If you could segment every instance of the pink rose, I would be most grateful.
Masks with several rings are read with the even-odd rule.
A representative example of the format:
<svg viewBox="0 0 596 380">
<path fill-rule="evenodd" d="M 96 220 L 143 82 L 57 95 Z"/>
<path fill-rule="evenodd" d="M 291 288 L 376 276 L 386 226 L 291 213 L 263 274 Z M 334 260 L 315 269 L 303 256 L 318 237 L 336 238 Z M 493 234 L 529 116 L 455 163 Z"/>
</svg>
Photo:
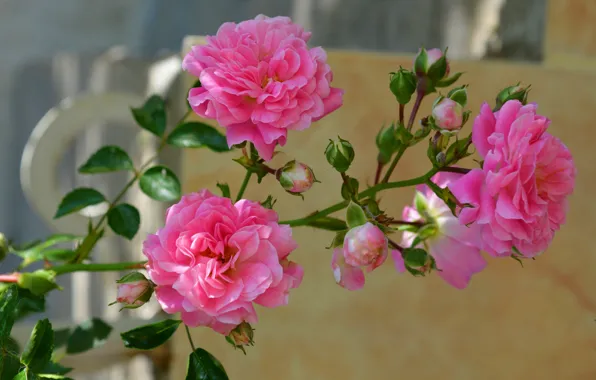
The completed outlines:
<svg viewBox="0 0 596 380">
<path fill-rule="evenodd" d="M 143 245 L 143 251 L 149 260 L 146 267 L 151 280 L 156 284 L 155 295 L 166 313 L 181 313 L 183 322 L 189 326 L 209 326 L 219 333 L 227 335 L 242 322 L 257 323 L 257 318 L 253 303 L 268 307 L 275 307 L 287 304 L 289 290 L 300 285 L 303 275 L 303 268 L 288 260 L 288 256 L 297 246 L 288 225 L 279 225 L 277 213 L 251 201 L 241 200 L 234 204 L 230 199 L 213 195 L 206 190 L 184 196 L 179 202 L 168 209 L 165 226 L 155 234 L 150 234 Z"/>
<path fill-rule="evenodd" d="M 363 287 L 365 282 L 363 268 L 369 272 L 380 266 L 386 259 L 388 252 L 388 242 L 386 237 L 382 231 L 376 226 L 369 222 L 365 224 L 349 230 L 344 239 L 343 248 L 336 248 L 334 251 L 331 264 L 336 282 L 341 286 L 349 290 L 357 290 Z"/>
<path fill-rule="evenodd" d="M 200 79 L 202 87 L 190 89 L 188 100 L 194 111 L 202 117 L 216 119 L 219 124 L 227 129 L 227 141 L 230 146 L 246 141 L 253 142 L 262 158 L 271 159 L 276 145 L 285 145 L 288 130 L 304 130 L 313 122 L 342 106 L 342 90 L 331 87 L 332 73 L 324 50 L 319 47 L 309 49 L 307 43 L 311 35 L 286 17 L 269 18 L 260 14 L 255 19 L 238 23 L 224 23 L 215 35 L 207 38 L 207 45 L 194 47 L 185 57 L 182 65 L 184 69 Z"/>
<path fill-rule="evenodd" d="M 468 227 L 461 225 L 456 217 L 455 218 L 449 208 L 431 189 L 424 185 L 417 188 L 418 193 L 414 208 L 406 206 L 403 212 L 403 220 L 411 222 L 422 222 L 433 225 L 436 229 L 435 234 L 426 239 L 419 247 L 426 248 L 427 252 L 434 258 L 438 270 L 438 275 L 455 288 L 462 289 L 466 288 L 470 281 L 472 276 L 485 268 L 486 262 L 480 253 L 480 228 L 475 225 Z M 448 173 L 441 173 L 433 176 L 432 181 L 443 188 L 461 176 L 460 174 Z M 417 235 L 412 232 L 404 232 L 402 245 L 409 248 Z M 399 251 L 391 251 L 398 271 L 403 272 L 403 259 Z M 425 208 L 423 210 L 416 210 L 416 206 Z"/>
<path fill-rule="evenodd" d="M 452 131 L 461 129 L 463 122 L 463 108 L 460 104 L 453 100 L 448 98 L 444 98 L 432 108 L 432 115 L 436 125 L 438 127 L 445 130 Z"/>
<path fill-rule="evenodd" d="M 545 131 L 551 120 L 536 114 L 536 104 L 522 105 L 517 99 L 506 102 L 498 112 L 493 113 L 487 104 L 483 105 L 473 125 L 473 143 L 484 161 L 483 168 L 473 170 L 448 186 L 461 203 L 470 203 L 474 208 L 462 208 L 459 218 L 462 224 L 474 223 L 480 227 L 482 238 L 481 248 L 493 256 L 508 256 L 515 249 L 525 256 L 532 257 L 546 250 L 555 233 L 565 221 L 567 209 L 567 198 L 574 189 L 576 171 L 571 154 L 562 142 Z"/>
</svg>

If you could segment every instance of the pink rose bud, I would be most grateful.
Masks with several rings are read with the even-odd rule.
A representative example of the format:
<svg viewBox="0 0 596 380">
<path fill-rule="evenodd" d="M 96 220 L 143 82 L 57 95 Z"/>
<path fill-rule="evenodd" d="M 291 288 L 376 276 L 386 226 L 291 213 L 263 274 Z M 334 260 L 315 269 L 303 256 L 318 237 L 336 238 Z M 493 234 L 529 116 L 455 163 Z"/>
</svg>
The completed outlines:
<svg viewBox="0 0 596 380">
<path fill-rule="evenodd" d="M 153 284 L 140 273 L 136 272 L 127 275 L 117 281 L 118 285 L 116 302 L 111 304 L 119 303 L 123 305 L 123 308 L 132 309 L 137 308 L 149 301 L 153 292 Z"/>
<path fill-rule="evenodd" d="M 448 98 L 443 98 L 435 104 L 432 111 L 432 115 L 436 126 L 442 129 L 450 131 L 458 130 L 462 127 L 463 121 L 463 107 L 457 102 Z"/>
<path fill-rule="evenodd" d="M 311 188 L 316 179 L 311 168 L 304 164 L 294 161 L 289 162 L 280 169 L 278 170 L 276 175 L 279 182 L 285 190 L 291 193 L 297 194 L 305 192 Z"/>
<path fill-rule="evenodd" d="M 445 54 L 441 50 L 436 48 L 428 50 L 423 48 L 419 50 L 414 62 L 414 71 L 419 76 L 424 76 L 430 78 L 433 82 L 438 81 L 448 76 L 450 70 L 449 63 Z"/>
<path fill-rule="evenodd" d="M 367 266 L 372 265 L 374 269 L 384 261 L 388 252 L 388 242 L 386 236 L 378 227 L 368 221 L 363 225 L 355 227 L 348 231 L 344 239 L 344 245 L 343 249 L 346 264 L 355 267 Z"/>
<path fill-rule="evenodd" d="M 428 66 L 429 68 L 433 66 L 439 59 L 443 57 L 443 53 L 440 49 L 436 48 L 434 48 L 427 51 L 428 61 Z M 446 65 L 446 70 L 444 76 L 448 76 L 450 71 L 449 63 L 447 60 Z"/>
<path fill-rule="evenodd" d="M 246 322 L 242 322 L 242 323 L 232 330 L 226 337 L 226 341 L 228 342 L 236 348 L 242 350 L 246 354 L 244 346 L 254 346 L 253 336 L 254 338 L 254 331 L 250 324 Z"/>
</svg>

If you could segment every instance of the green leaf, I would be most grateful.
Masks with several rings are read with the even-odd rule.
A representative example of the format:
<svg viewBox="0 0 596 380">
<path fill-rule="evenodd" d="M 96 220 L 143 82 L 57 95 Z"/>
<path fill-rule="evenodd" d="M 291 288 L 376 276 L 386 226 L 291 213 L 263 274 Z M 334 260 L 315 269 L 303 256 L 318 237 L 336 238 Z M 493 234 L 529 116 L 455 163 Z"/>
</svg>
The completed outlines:
<svg viewBox="0 0 596 380">
<path fill-rule="evenodd" d="M 219 183 L 218 181 L 217 186 L 220 190 L 222 192 L 222 196 L 231 199 L 231 192 L 228 184 L 226 183 Z"/>
<path fill-rule="evenodd" d="M 164 166 L 155 166 L 145 171 L 141 177 L 139 183 L 141 190 L 147 195 L 153 199 L 160 201 L 168 202 L 177 201 L 181 196 L 181 185 L 176 175 L 168 168 Z"/>
<path fill-rule="evenodd" d="M 116 234 L 120 235 L 130 240 L 135 236 L 139 229 L 140 223 L 140 213 L 135 207 L 127 203 L 123 203 L 116 206 L 109 211 L 108 216 L 108 224 Z"/>
<path fill-rule="evenodd" d="M 306 225 L 313 227 L 330 231 L 341 231 L 347 228 L 346 222 L 340 219 L 331 217 L 323 217 L 309 223 Z"/>
<path fill-rule="evenodd" d="M 426 265 L 428 259 L 428 255 L 426 251 L 420 248 L 404 248 L 404 258 L 406 265 L 414 268 L 419 267 Z"/>
<path fill-rule="evenodd" d="M 14 338 L 10 337 L 9 337 L 5 343 L 4 349 L 9 352 L 18 356 L 20 356 L 20 348 L 18 343 Z"/>
<path fill-rule="evenodd" d="M 222 365 L 215 357 L 205 350 L 201 348 L 199 348 L 189 355 L 189 359 L 186 380 L 227 380 L 229 379 Z"/>
<path fill-rule="evenodd" d="M 346 220 L 348 225 L 350 229 L 361 225 L 365 224 L 368 220 L 364 211 L 359 205 L 351 201 L 347 208 L 346 216 Z"/>
<path fill-rule="evenodd" d="M 112 327 L 100 319 L 94 318 L 77 326 L 69 337 L 66 350 L 67 354 L 78 354 L 103 345 L 112 330 Z"/>
<path fill-rule="evenodd" d="M 277 200 L 275 199 L 270 195 L 268 195 L 264 202 L 259 203 L 265 208 L 269 209 L 273 209 L 274 206 Z"/>
<path fill-rule="evenodd" d="M 206 147 L 216 152 L 225 152 L 230 150 L 227 143 L 226 137 L 211 126 L 200 122 L 188 122 L 176 127 L 170 134 L 167 139 L 167 143 L 174 146 L 184 148 L 201 148 Z"/>
<path fill-rule="evenodd" d="M 149 350 L 157 347 L 165 343 L 175 332 L 181 323 L 179 320 L 166 320 L 151 324 L 138 327 L 120 334 L 124 343 L 125 347 L 144 350 Z"/>
<path fill-rule="evenodd" d="M 37 380 L 39 379 L 36 375 L 32 374 L 25 368 L 15 376 L 13 380 Z"/>
<path fill-rule="evenodd" d="M 84 256 L 85 258 L 103 236 L 105 230 L 103 229 L 97 230 L 90 229 L 87 236 L 83 240 L 77 247 L 76 250 L 77 257 Z"/>
<path fill-rule="evenodd" d="M 447 78 L 440 80 L 435 84 L 437 88 L 447 87 L 451 85 L 457 81 L 461 76 L 464 72 L 458 72 Z"/>
<path fill-rule="evenodd" d="M 94 189 L 90 188 L 77 188 L 66 195 L 62 200 L 54 217 L 56 219 L 66 215 L 83 209 L 89 206 L 99 204 L 107 200 L 105 198 L 101 193 Z"/>
<path fill-rule="evenodd" d="M 341 189 L 341 193 L 342 197 L 346 200 L 356 199 L 359 189 L 359 183 L 357 179 L 351 177 L 347 177 L 347 178 L 342 185 Z"/>
<path fill-rule="evenodd" d="M 34 272 L 30 272 L 22 273 L 19 277 L 18 281 L 18 285 L 22 288 L 30 290 L 32 294 L 37 296 L 41 296 L 45 294 L 54 289 L 58 289 L 60 288 L 55 281 L 55 274 L 53 271 L 45 270 L 38 270 Z"/>
<path fill-rule="evenodd" d="M 63 328 L 61 329 L 54 330 L 54 345 L 55 349 L 61 348 L 62 347 L 66 345 L 70 336 L 72 328 Z"/>
<path fill-rule="evenodd" d="M 51 322 L 47 319 L 43 319 L 38 321 L 33 330 L 30 338 L 21 356 L 21 362 L 29 368 L 32 372 L 38 373 L 47 366 L 50 361 L 54 347 L 53 340 L 53 332 Z"/>
<path fill-rule="evenodd" d="M 3 346 L 0 346 L 0 380 L 12 380 L 17 373 L 19 372 L 21 365 L 19 357 L 19 348 L 17 343 L 10 337 L 4 344 Z"/>
<path fill-rule="evenodd" d="M 4 343 L 10 336 L 10 334 L 15 321 L 15 312 L 18 302 L 18 290 L 17 286 L 13 284 L 1 293 L 0 294 L 0 347 L 4 347 Z"/>
<path fill-rule="evenodd" d="M 41 372 L 45 375 L 58 375 L 63 376 L 72 371 L 73 369 L 74 368 L 65 367 L 60 364 L 56 362 L 50 361 L 44 368 Z"/>
<path fill-rule="evenodd" d="M 15 317 L 17 321 L 32 313 L 37 313 L 45 311 L 46 302 L 45 301 L 45 297 L 42 295 L 37 295 L 33 294 L 30 290 L 22 288 L 18 288 L 18 298 L 19 300 L 18 305 L 15 310 Z"/>
<path fill-rule="evenodd" d="M 24 259 L 20 266 L 21 269 L 31 264 L 31 263 L 45 259 L 52 261 L 65 261 L 70 259 L 74 253 L 70 254 L 71 250 L 57 249 L 48 250 L 48 248 L 57 244 L 80 241 L 82 238 L 78 236 L 69 234 L 54 234 L 43 241 L 39 241 L 25 249 L 17 250 L 14 253 Z"/>
<path fill-rule="evenodd" d="M 330 246 L 326 247 L 328 249 L 332 249 L 338 247 L 343 246 L 344 240 L 348 230 L 344 230 L 336 233 L 332 242 Z"/>
<path fill-rule="evenodd" d="M 50 249 L 42 252 L 42 256 L 49 261 L 68 261 L 76 256 L 76 251 L 69 249 Z"/>
<path fill-rule="evenodd" d="M 162 137 L 166 129 L 166 118 L 165 101 L 159 95 L 152 95 L 141 108 L 131 108 L 132 115 L 139 126 L 159 137 Z"/>
<path fill-rule="evenodd" d="M 121 148 L 117 146 L 106 146 L 101 148 L 90 157 L 85 164 L 84 164 L 78 169 L 79 173 L 86 174 L 91 174 L 113 172 L 117 171 L 130 170 L 134 170 L 134 165 L 128 154 Z"/>
</svg>

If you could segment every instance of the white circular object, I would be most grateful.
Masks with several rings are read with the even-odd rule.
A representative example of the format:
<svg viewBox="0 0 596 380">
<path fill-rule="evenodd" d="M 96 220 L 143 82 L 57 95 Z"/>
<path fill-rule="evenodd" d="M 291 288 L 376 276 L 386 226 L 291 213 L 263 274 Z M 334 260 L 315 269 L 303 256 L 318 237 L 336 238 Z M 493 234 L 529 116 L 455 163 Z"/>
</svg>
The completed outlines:
<svg viewBox="0 0 596 380">
<path fill-rule="evenodd" d="M 64 195 L 60 187 L 57 173 L 58 165 L 74 139 L 92 123 L 106 121 L 119 122 L 123 124 L 133 125 L 130 110 L 130 106 L 138 106 L 143 103 L 143 97 L 138 94 L 112 92 L 101 94 L 87 94 L 65 99 L 56 107 L 49 110 L 38 123 L 34 129 L 25 147 L 22 158 L 20 172 L 21 185 L 29 203 L 50 226 L 57 231 L 78 234 L 87 234 L 87 217 L 80 213 L 74 213 L 58 219 L 53 218 L 60 202 Z M 98 205 L 97 209 L 105 209 L 106 205 Z M 87 208 L 87 216 L 91 210 Z"/>
</svg>

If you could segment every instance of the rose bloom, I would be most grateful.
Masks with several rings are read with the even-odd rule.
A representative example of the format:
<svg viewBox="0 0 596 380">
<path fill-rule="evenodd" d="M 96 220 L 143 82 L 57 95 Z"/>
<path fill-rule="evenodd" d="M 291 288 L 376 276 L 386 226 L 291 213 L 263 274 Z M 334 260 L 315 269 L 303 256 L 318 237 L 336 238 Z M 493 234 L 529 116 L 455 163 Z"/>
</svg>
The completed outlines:
<svg viewBox="0 0 596 380">
<path fill-rule="evenodd" d="M 215 36 L 208 37 L 206 45 L 193 47 L 183 60 L 182 68 L 200 79 L 202 87 L 191 89 L 188 98 L 190 105 L 197 114 L 205 118 L 214 119 L 227 130 L 227 141 L 230 146 L 246 141 L 253 142 L 261 157 L 267 160 L 271 159 L 276 145 L 285 145 L 288 130 L 302 130 L 342 105 L 342 90 L 331 87 L 332 73 L 324 50 L 319 47 L 308 49 L 307 42 L 312 35 L 286 17 L 268 18 L 262 14 L 253 19 L 236 24 L 229 22 L 222 25 Z"/>
<path fill-rule="evenodd" d="M 411 222 L 421 222 L 433 225 L 436 229 L 435 234 L 424 241 L 418 247 L 425 248 L 435 261 L 439 276 L 448 283 L 458 289 L 463 289 L 467 287 L 473 275 L 483 270 L 487 264 L 480 252 L 480 228 L 474 225 L 469 227 L 461 225 L 444 201 L 439 198 L 431 189 L 424 185 L 417 187 L 418 206 L 423 206 L 425 210 L 417 210 L 415 205 L 411 207 L 406 205 L 403 212 L 403 220 Z M 441 173 L 433 176 L 432 181 L 442 188 L 463 175 L 452 173 Z M 410 247 L 417 235 L 412 232 L 403 232 L 402 247 Z M 403 259 L 399 251 L 391 251 L 397 270 L 403 272 Z"/>
<path fill-rule="evenodd" d="M 257 318 L 253 303 L 268 307 L 275 307 L 288 304 L 288 291 L 300 285 L 303 275 L 303 268 L 288 260 L 288 256 L 297 246 L 288 225 L 279 225 L 277 213 L 263 207 L 258 203 L 246 200 L 240 200 L 234 204 L 230 199 L 214 195 L 206 190 L 184 196 L 179 203 L 168 209 L 164 227 L 155 234 L 150 234 L 144 243 L 143 250 L 148 259 L 146 268 L 151 279 L 156 285 L 155 294 L 164 311 L 168 313 L 180 313 L 184 323 L 189 326 L 209 326 L 219 333 L 227 335 L 241 322 L 256 323 Z"/>
<path fill-rule="evenodd" d="M 336 282 L 341 286 L 349 290 L 358 290 L 364 286 L 365 280 L 363 268 L 368 272 L 372 271 L 384 263 L 388 253 L 388 240 L 382 231 L 376 226 L 369 222 L 366 224 L 352 228 L 346 235 L 344 239 L 343 247 L 336 248 L 333 253 L 331 264 Z"/>
<path fill-rule="evenodd" d="M 498 112 L 493 113 L 487 104 L 483 105 L 473 125 L 473 143 L 484 161 L 482 169 L 474 169 L 459 180 L 450 184 L 450 189 L 460 202 L 472 204 L 473 208 L 462 208 L 459 218 L 462 224 L 476 223 L 481 229 L 481 248 L 493 256 L 508 256 L 515 250 L 528 257 L 532 257 L 546 250 L 553 238 L 555 232 L 564 223 L 567 210 L 567 199 L 574 189 L 576 171 L 571 154 L 565 145 L 546 131 L 551 120 L 536 114 L 536 104 L 522 105 L 517 99 L 506 102 Z"/>
</svg>

